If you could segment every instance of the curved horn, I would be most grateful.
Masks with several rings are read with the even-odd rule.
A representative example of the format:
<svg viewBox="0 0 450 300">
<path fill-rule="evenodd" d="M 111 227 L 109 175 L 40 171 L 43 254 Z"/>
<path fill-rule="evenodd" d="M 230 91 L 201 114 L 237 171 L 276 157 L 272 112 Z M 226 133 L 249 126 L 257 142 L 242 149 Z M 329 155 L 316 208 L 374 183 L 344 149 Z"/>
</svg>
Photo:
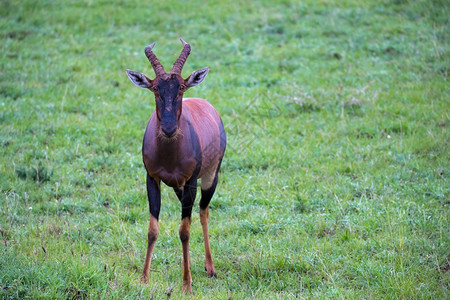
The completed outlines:
<svg viewBox="0 0 450 300">
<path fill-rule="evenodd" d="M 157 42 L 153 42 L 153 43 L 145 48 L 145 53 L 153 68 L 155 72 L 156 76 L 158 76 L 165 73 L 165 71 L 163 67 L 156 56 L 153 52 L 152 49 L 156 43 Z"/>
<path fill-rule="evenodd" d="M 191 47 L 190 48 L 190 44 L 186 43 L 183 39 L 180 39 L 184 46 L 184 47 L 179 57 L 175 63 L 174 64 L 171 72 L 173 73 L 180 74 L 181 76 L 181 72 L 185 62 L 190 53 Z"/>
</svg>

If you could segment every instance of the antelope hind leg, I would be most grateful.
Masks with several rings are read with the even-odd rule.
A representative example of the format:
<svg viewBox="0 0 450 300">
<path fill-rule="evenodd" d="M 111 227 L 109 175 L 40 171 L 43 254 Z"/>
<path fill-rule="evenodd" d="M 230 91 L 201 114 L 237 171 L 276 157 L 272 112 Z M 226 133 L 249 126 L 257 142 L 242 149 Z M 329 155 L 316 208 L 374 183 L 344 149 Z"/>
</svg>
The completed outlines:
<svg viewBox="0 0 450 300">
<path fill-rule="evenodd" d="M 205 253 L 205 269 L 209 277 L 217 277 L 217 274 L 215 270 L 210 247 L 208 228 L 209 212 L 209 204 L 212 197 L 215 191 L 217 185 L 218 179 L 218 172 L 214 172 L 216 173 L 202 179 L 202 184 L 200 206 L 200 220 L 202 227 L 204 241 Z"/>
</svg>

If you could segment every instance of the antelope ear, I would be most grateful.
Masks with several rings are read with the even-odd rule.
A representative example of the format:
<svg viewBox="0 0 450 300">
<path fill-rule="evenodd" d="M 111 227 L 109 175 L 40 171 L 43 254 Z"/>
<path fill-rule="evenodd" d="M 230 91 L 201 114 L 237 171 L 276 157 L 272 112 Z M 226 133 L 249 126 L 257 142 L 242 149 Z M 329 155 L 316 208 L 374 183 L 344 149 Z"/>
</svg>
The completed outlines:
<svg viewBox="0 0 450 300">
<path fill-rule="evenodd" d="M 143 74 L 141 73 L 129 70 L 126 70 L 126 72 L 130 80 L 136 85 L 142 88 L 146 88 L 148 89 L 150 88 L 152 84 L 152 80 L 151 80 Z"/>
<path fill-rule="evenodd" d="M 189 88 L 197 85 L 201 83 L 209 72 L 209 67 L 207 67 L 202 69 L 194 71 L 186 80 L 185 83 L 186 87 Z"/>
</svg>

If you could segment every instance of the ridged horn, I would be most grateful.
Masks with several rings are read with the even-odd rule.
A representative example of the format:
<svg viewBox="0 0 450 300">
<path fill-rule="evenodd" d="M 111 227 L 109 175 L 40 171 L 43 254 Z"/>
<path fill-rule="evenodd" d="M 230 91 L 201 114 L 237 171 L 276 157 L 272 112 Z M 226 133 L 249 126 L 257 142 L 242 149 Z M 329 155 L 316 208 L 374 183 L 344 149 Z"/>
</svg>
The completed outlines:
<svg viewBox="0 0 450 300">
<path fill-rule="evenodd" d="M 184 47 L 179 57 L 174 64 L 171 72 L 174 73 L 181 75 L 181 72 L 184 65 L 188 56 L 189 56 L 191 48 L 190 44 L 186 43 L 183 39 L 180 38 L 181 41 L 184 46 Z"/>
<path fill-rule="evenodd" d="M 165 71 L 163 67 L 156 56 L 153 52 L 152 50 L 156 43 L 157 42 L 153 42 L 153 43 L 145 48 L 145 53 L 153 68 L 155 72 L 156 76 L 157 76 L 161 75 L 165 73 Z"/>
</svg>

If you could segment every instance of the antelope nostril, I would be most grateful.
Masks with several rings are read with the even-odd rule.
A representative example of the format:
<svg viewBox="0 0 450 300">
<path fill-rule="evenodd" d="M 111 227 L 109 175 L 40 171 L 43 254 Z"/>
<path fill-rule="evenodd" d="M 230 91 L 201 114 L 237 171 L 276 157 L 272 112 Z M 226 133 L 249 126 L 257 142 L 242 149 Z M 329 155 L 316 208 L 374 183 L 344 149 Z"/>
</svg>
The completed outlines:
<svg viewBox="0 0 450 300">
<path fill-rule="evenodd" d="M 175 127 L 169 129 L 165 128 L 162 128 L 163 133 L 168 137 L 172 137 L 175 133 L 177 128 Z"/>
</svg>

